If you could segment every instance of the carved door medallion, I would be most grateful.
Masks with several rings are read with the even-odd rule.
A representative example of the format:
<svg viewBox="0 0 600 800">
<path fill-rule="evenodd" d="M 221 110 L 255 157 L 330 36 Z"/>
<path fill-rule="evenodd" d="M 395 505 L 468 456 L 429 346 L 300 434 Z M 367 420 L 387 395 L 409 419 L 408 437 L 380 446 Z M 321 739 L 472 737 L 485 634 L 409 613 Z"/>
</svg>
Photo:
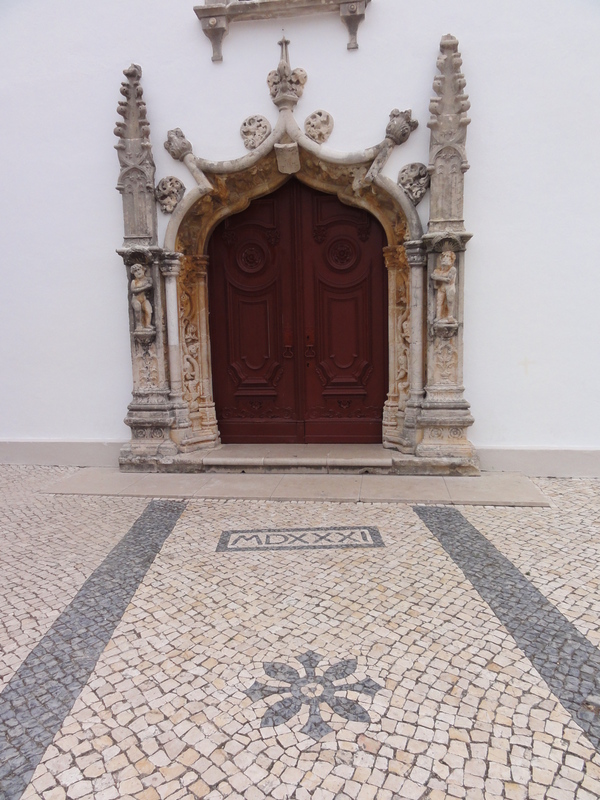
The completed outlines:
<svg viewBox="0 0 600 800">
<path fill-rule="evenodd" d="M 384 232 L 377 220 L 364 211 L 343 205 L 336 197 L 313 190 L 293 179 L 275 193 L 252 202 L 247 210 L 222 222 L 214 231 L 209 244 L 209 301 L 214 395 L 222 442 L 235 442 L 381 442 L 382 413 L 387 391 L 387 278 L 383 262 Z"/>
</svg>

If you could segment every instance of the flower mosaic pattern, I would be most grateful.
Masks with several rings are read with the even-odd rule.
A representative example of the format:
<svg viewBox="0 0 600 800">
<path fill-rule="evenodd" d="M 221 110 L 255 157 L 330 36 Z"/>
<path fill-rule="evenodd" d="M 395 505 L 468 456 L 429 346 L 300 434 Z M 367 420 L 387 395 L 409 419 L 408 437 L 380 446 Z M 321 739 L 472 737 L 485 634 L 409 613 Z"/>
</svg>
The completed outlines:
<svg viewBox="0 0 600 800">
<path fill-rule="evenodd" d="M 349 721 L 370 722 L 370 717 L 366 710 L 356 701 L 348 697 L 337 696 L 339 692 L 363 694 L 374 697 L 383 687 L 368 677 L 363 680 L 336 686 L 335 682 L 351 676 L 357 668 L 357 659 L 347 659 L 329 667 L 321 674 L 317 674 L 316 669 L 322 658 L 318 653 L 308 651 L 296 659 L 304 668 L 304 678 L 294 667 L 278 662 L 264 662 L 263 667 L 266 674 L 275 680 L 289 684 L 289 687 L 273 686 L 256 681 L 252 686 L 244 690 L 245 694 L 254 701 L 274 695 L 286 696 L 268 707 L 262 718 L 261 727 L 273 727 L 286 723 L 299 713 L 304 705 L 309 705 L 309 719 L 302 729 L 303 733 L 318 741 L 333 730 L 322 718 L 320 709 L 322 704 L 326 705 L 336 714 Z"/>
</svg>

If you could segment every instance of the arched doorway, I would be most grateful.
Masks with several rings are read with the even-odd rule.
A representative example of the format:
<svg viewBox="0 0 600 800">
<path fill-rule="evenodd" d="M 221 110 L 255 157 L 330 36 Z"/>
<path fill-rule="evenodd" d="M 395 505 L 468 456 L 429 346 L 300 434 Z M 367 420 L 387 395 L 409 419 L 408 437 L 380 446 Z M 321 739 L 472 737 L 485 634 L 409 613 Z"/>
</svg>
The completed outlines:
<svg viewBox="0 0 600 800">
<path fill-rule="evenodd" d="M 213 371 L 213 391 L 222 442 L 307 443 L 330 442 L 382 442 L 382 416 L 388 388 L 387 277 L 383 259 L 385 235 L 379 222 L 365 211 L 342 204 L 337 196 L 322 193 L 292 179 L 272 194 L 253 201 L 246 210 L 219 223 L 207 246 L 211 267 L 209 279 L 210 334 Z"/>
</svg>

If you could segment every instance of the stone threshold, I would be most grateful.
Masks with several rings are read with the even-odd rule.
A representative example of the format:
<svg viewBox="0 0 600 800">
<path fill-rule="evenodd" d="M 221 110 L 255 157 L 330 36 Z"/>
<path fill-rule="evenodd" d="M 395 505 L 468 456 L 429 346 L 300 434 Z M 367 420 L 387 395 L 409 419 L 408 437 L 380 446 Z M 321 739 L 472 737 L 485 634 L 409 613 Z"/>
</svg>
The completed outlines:
<svg viewBox="0 0 600 800">
<path fill-rule="evenodd" d="M 151 498 L 174 498 L 204 500 L 246 500 L 271 501 L 427 504 L 542 507 L 551 505 L 536 485 L 527 477 L 518 473 L 484 473 L 479 477 L 317 474 L 285 474 L 273 472 L 258 474 L 209 473 L 177 474 L 123 472 L 113 468 L 83 468 L 45 489 L 45 493 L 67 495 L 110 495 Z"/>
<path fill-rule="evenodd" d="M 120 460 L 120 466 L 123 471 L 179 473 L 279 473 L 381 475 L 479 475 L 479 469 L 471 459 L 447 458 L 420 458 L 389 449 L 377 444 L 226 444 L 213 449 L 199 450 L 159 460 L 144 458 L 137 460 Z"/>
</svg>

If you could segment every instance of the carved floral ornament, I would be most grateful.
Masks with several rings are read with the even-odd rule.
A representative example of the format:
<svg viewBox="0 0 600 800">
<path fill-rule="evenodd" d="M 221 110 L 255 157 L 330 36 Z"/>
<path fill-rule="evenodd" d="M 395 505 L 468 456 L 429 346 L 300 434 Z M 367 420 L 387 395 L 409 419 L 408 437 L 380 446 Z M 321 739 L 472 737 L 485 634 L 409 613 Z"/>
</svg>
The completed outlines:
<svg viewBox="0 0 600 800">
<path fill-rule="evenodd" d="M 245 118 L 239 131 L 248 154 L 235 160 L 218 162 L 209 161 L 196 156 L 191 143 L 179 127 L 169 131 L 164 146 L 174 159 L 183 161 L 198 185 L 193 194 L 198 196 L 219 194 L 219 175 L 242 174 L 256 165 L 270 153 L 275 153 L 279 172 L 284 175 L 296 174 L 309 157 L 315 157 L 330 171 L 342 166 L 353 171 L 352 191 L 357 197 L 374 183 L 385 181 L 385 191 L 391 195 L 409 222 L 413 238 L 420 238 L 422 228 L 414 209 L 416 195 L 419 191 L 416 185 L 393 184 L 381 174 L 394 148 L 405 143 L 418 124 L 409 110 L 393 109 L 385 129 L 385 137 L 381 143 L 358 153 L 347 154 L 328 149 L 325 145 L 333 131 L 334 121 L 330 113 L 320 108 L 305 119 L 303 130 L 294 119 L 294 109 L 302 97 L 308 78 L 305 70 L 291 67 L 288 38 L 283 37 L 279 44 L 281 51 L 278 67 L 269 73 L 267 82 L 272 101 L 279 110 L 279 117 L 274 127 L 264 115 L 255 114 Z M 302 149 L 303 160 L 299 157 Z"/>
</svg>

